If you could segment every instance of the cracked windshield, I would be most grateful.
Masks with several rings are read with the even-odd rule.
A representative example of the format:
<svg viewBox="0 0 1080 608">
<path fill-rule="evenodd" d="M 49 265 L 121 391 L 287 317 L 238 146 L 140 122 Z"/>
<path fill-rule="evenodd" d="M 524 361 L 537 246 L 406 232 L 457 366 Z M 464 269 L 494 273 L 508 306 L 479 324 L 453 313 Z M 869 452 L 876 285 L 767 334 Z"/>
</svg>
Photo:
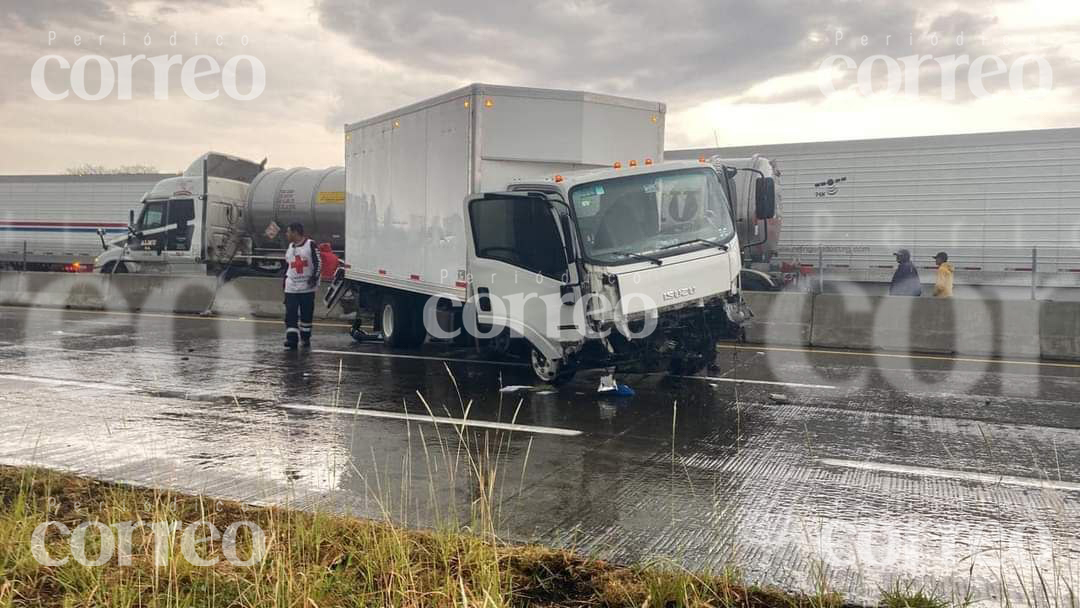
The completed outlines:
<svg viewBox="0 0 1080 608">
<path fill-rule="evenodd" d="M 655 260 L 667 255 L 727 242 L 735 235 L 727 197 L 712 168 L 702 168 L 662 173 L 622 177 L 584 184 L 571 190 L 571 198 L 578 218 L 585 251 L 589 258 L 604 263 L 622 263 L 630 261 Z"/>
</svg>

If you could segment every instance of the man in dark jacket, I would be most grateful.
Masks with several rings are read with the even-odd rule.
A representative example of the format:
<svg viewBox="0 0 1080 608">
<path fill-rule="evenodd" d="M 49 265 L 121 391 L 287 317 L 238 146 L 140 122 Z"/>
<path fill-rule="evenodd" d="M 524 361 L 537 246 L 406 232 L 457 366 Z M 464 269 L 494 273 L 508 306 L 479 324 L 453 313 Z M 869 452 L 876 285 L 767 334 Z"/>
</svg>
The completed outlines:
<svg viewBox="0 0 1080 608">
<path fill-rule="evenodd" d="M 919 276 L 917 270 L 911 261 L 911 253 L 906 249 L 901 249 L 894 253 L 898 264 L 890 285 L 889 295 L 904 296 L 921 296 L 922 290 Z"/>
</svg>

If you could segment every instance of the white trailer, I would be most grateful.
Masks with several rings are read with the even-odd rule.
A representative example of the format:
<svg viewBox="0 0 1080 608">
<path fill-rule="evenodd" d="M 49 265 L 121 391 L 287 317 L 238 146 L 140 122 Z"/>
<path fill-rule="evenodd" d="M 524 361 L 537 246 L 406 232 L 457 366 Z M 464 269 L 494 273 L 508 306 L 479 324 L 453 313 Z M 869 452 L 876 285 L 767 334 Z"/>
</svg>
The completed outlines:
<svg viewBox="0 0 1080 608">
<path fill-rule="evenodd" d="M 98 229 L 104 229 L 108 239 L 125 234 L 131 210 L 137 208 L 139 200 L 160 180 L 174 176 L 165 174 L 119 174 L 115 175 L 0 175 L 0 268 L 23 269 L 44 271 L 88 271 L 92 269 L 94 258 L 103 251 Z"/>
<path fill-rule="evenodd" d="M 690 371 L 712 361 L 718 328 L 727 329 L 741 311 L 736 304 L 739 249 L 726 186 L 711 165 L 698 162 L 662 164 L 665 106 L 659 103 L 578 92 L 476 84 L 345 127 L 348 267 L 341 290 L 356 290 L 360 302 L 373 310 L 386 342 L 396 346 L 416 346 L 431 333 L 461 334 L 463 327 L 489 351 L 504 352 L 516 341 L 529 344 L 533 369 L 542 381 L 564 381 L 580 366 L 639 363 L 647 359 L 678 359 L 677 367 Z M 640 339 L 627 337 L 627 329 L 651 324 L 661 328 Z"/>
<path fill-rule="evenodd" d="M 774 160 L 783 176 L 783 222 L 772 263 L 776 267 L 817 269 L 820 257 L 828 277 L 869 282 L 888 281 L 895 266 L 893 251 L 908 248 L 920 269 L 934 269 L 933 255 L 945 250 L 957 269 L 957 283 L 997 285 L 1029 285 L 1036 270 L 1040 285 L 1080 285 L 1080 128 L 1025 131 L 667 151 L 666 158 L 748 158 L 755 154 Z M 1033 266 L 1033 248 L 1038 260 Z"/>
</svg>

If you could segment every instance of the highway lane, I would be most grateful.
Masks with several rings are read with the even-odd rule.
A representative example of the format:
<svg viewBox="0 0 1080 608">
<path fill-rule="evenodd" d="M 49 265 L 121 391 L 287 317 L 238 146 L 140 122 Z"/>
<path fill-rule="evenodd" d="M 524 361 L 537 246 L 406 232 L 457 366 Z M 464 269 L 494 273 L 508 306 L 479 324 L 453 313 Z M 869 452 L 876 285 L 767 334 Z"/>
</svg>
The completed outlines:
<svg viewBox="0 0 1080 608">
<path fill-rule="evenodd" d="M 718 569 L 733 563 L 752 579 L 809 591 L 821 581 L 855 599 L 871 599 L 895 577 L 932 577 L 957 594 L 970 586 L 980 599 L 995 599 L 1004 586 L 1021 604 L 1039 570 L 1052 598 L 1080 588 L 1080 509 L 1080 364 L 725 346 L 707 377 L 622 376 L 638 392 L 633 398 L 604 398 L 595 393 L 596 374 L 585 374 L 561 389 L 534 385 L 522 365 L 477 361 L 472 352 L 433 344 L 408 352 L 352 343 L 339 324 L 317 325 L 314 350 L 290 354 L 280 349 L 281 327 L 275 321 L 0 308 L 0 463 L 38 465 L 240 500 L 327 509 L 425 526 L 467 522 L 486 504 L 504 538 L 553 544 L 626 563 L 663 558 L 691 568 Z"/>
</svg>

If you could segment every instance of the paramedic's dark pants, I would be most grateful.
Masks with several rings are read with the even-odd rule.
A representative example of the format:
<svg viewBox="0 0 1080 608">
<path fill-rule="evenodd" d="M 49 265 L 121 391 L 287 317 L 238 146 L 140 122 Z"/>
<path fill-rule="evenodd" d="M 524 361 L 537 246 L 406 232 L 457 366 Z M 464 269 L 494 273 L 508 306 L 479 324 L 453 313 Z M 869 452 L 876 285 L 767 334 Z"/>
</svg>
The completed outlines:
<svg viewBox="0 0 1080 608">
<path fill-rule="evenodd" d="M 305 293 L 285 293 L 285 308 L 286 342 L 295 346 L 301 338 L 305 344 L 311 340 L 312 324 L 315 302 L 315 292 Z"/>
</svg>

